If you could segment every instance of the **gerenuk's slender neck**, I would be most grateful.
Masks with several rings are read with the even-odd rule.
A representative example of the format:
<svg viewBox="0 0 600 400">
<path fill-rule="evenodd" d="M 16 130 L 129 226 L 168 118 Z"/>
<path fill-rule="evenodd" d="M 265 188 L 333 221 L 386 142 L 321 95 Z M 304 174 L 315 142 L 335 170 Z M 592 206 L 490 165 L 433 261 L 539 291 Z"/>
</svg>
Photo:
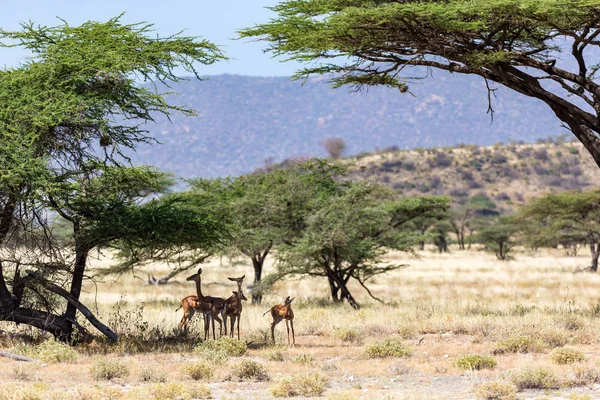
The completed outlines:
<svg viewBox="0 0 600 400">
<path fill-rule="evenodd" d="M 238 284 L 238 293 L 236 297 L 236 301 L 238 310 L 241 310 L 242 304 L 242 300 L 241 296 L 242 292 L 241 284 Z"/>
<path fill-rule="evenodd" d="M 202 295 L 201 288 L 201 277 L 199 276 L 194 280 L 196 285 L 197 295 L 200 301 L 204 302 L 208 302 L 210 300 L 208 299 Z"/>
</svg>

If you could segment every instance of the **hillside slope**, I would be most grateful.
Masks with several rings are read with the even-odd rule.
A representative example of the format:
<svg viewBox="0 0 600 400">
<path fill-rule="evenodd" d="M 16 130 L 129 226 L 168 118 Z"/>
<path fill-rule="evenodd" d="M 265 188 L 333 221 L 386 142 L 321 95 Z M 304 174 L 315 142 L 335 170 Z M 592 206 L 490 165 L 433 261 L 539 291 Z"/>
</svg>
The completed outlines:
<svg viewBox="0 0 600 400">
<path fill-rule="evenodd" d="M 400 94 L 398 90 L 379 87 L 353 94 L 346 88 L 332 90 L 322 77 L 310 79 L 303 85 L 285 78 L 267 78 L 225 75 L 211 77 L 206 81 L 188 81 L 175 85 L 170 90 L 182 93 L 172 98 L 175 103 L 192 107 L 200 114 L 196 117 L 174 116 L 171 123 L 162 119 L 158 125 L 149 125 L 148 129 L 163 144 L 141 148 L 133 157 L 134 162 L 151 164 L 184 177 L 202 176 L 207 177 L 244 174 L 260 166 L 269 156 L 278 161 L 297 156 L 324 156 L 321 143 L 326 137 L 341 136 L 348 145 L 347 155 L 394 146 L 404 149 L 419 147 L 450 146 L 462 143 L 483 145 L 520 140 L 530 141 L 564 133 L 558 121 L 543 104 L 502 88 L 496 92 L 494 122 L 486 112 L 488 105 L 484 82 L 477 78 L 439 73 L 411 86 L 412 94 Z"/>
<path fill-rule="evenodd" d="M 597 189 L 600 185 L 600 171 L 591 157 L 579 142 L 564 142 L 560 140 L 548 141 L 548 143 L 499 145 L 487 147 L 469 146 L 465 145 L 453 148 L 438 148 L 383 152 L 360 155 L 346 160 L 351 165 L 349 179 L 374 179 L 387 185 L 405 195 L 430 194 L 447 194 L 459 199 L 469 197 L 475 194 L 484 193 L 497 202 L 500 207 L 509 210 L 533 197 L 537 197 L 546 193 L 570 190 L 588 190 Z"/>
</svg>

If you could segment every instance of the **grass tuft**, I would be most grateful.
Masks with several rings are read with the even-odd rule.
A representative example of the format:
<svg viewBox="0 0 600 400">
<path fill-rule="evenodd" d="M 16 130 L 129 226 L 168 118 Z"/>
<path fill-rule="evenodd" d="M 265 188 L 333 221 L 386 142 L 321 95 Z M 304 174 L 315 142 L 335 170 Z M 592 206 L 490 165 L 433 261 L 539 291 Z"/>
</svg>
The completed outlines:
<svg viewBox="0 0 600 400">
<path fill-rule="evenodd" d="M 549 368 L 541 366 L 525 366 L 516 371 L 514 371 L 509 375 L 512 382 L 517 388 L 518 390 L 531 389 L 557 389 L 561 387 L 561 384 L 556 374 Z"/>
<path fill-rule="evenodd" d="M 250 360 L 244 360 L 239 363 L 233 367 L 233 376 L 240 380 L 247 380 L 266 381 L 270 379 L 270 378 L 264 366 L 256 361 Z"/>
<path fill-rule="evenodd" d="M 221 352 L 225 354 L 230 357 L 237 357 L 245 355 L 247 351 L 247 343 L 228 337 L 222 337 L 217 340 L 210 341 L 212 340 L 205 341 L 196 346 L 195 351 L 201 354 L 207 350 L 217 352 Z"/>
<path fill-rule="evenodd" d="M 361 344 L 363 341 L 363 334 L 358 329 L 354 328 L 335 328 L 333 334 L 333 336 L 338 339 L 345 343 L 350 343 Z"/>
<path fill-rule="evenodd" d="M 400 357 L 406 358 L 412 355 L 412 349 L 404 344 L 403 342 L 397 339 L 390 338 L 382 341 L 375 342 L 365 347 L 365 351 L 366 355 L 370 358 Z"/>
<path fill-rule="evenodd" d="M 310 354 L 301 354 L 291 359 L 293 360 L 290 360 L 294 363 L 308 365 L 306 364 L 311 364 L 315 362 L 316 361 L 316 357 L 314 355 Z"/>
<path fill-rule="evenodd" d="M 111 380 L 117 378 L 123 378 L 129 376 L 129 371 L 126 365 L 122 362 L 116 359 L 104 358 L 100 358 L 93 362 L 92 366 L 90 368 L 90 372 L 92 376 L 95 380 Z"/>
<path fill-rule="evenodd" d="M 494 351 L 496 354 L 511 353 L 534 353 L 543 351 L 545 348 L 544 344 L 539 340 L 529 335 L 514 335 L 516 336 L 511 336 L 498 342 L 497 347 Z"/>
<path fill-rule="evenodd" d="M 271 394 L 275 397 L 294 397 L 298 396 L 311 397 L 319 396 L 324 393 L 330 381 L 324 376 L 318 373 L 311 373 L 313 374 L 301 375 L 296 375 L 292 377 L 285 377 L 272 386 L 270 389 Z"/>
<path fill-rule="evenodd" d="M 194 380 L 207 380 L 213 377 L 213 371 L 212 367 L 205 362 L 193 362 L 188 364 L 184 366 L 183 371 L 185 375 Z"/>
<path fill-rule="evenodd" d="M 463 370 L 474 370 L 493 369 L 497 367 L 497 362 L 494 357 L 474 354 L 460 356 L 456 361 L 456 366 Z"/>
<path fill-rule="evenodd" d="M 565 347 L 560 347 L 562 348 L 557 348 L 552 351 L 549 356 L 552 361 L 557 364 L 571 364 L 585 361 L 587 358 L 583 352 L 579 350 Z"/>
<path fill-rule="evenodd" d="M 206 385 L 191 385 L 178 382 L 168 383 L 154 384 L 150 389 L 151 397 L 157 399 L 176 399 L 180 400 L 203 399 L 207 399 L 211 398 L 211 391 Z"/>
<path fill-rule="evenodd" d="M 476 399 L 481 400 L 516 400 L 516 387 L 512 384 L 499 381 L 488 381 L 490 382 L 485 382 L 477 386 L 475 390 L 475 395 Z"/>
</svg>

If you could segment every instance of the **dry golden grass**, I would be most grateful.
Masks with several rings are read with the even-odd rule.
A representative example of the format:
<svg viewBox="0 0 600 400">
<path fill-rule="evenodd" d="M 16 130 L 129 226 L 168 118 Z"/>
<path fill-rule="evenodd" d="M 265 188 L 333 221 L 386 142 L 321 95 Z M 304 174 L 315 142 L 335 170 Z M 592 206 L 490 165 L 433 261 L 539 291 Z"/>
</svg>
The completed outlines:
<svg viewBox="0 0 600 400">
<path fill-rule="evenodd" d="M 331 398 L 458 399 L 474 398 L 476 387 L 487 381 L 511 382 L 509 378 L 535 366 L 551 372 L 561 389 L 527 391 L 527 398 L 594 394 L 588 388 L 600 382 L 600 337 L 597 333 L 597 320 L 600 315 L 600 275 L 572 272 L 588 263 L 587 255 L 566 258 L 560 250 L 545 250 L 535 253 L 519 250 L 514 261 L 500 262 L 477 250 L 461 251 L 453 249 L 450 255 L 423 251 L 417 259 L 401 254 L 390 254 L 385 262 L 405 263 L 410 266 L 380 278 L 371 286 L 375 295 L 386 300 L 384 305 L 371 299 L 358 287 L 350 286 L 363 308 L 357 312 L 347 306 L 333 307 L 322 294 L 327 292 L 326 282 L 309 279 L 280 283 L 259 307 L 245 303 L 241 321 L 242 340 L 249 342 L 248 351 L 225 354 L 220 349 L 195 350 L 202 332 L 201 317 L 194 316 L 188 336 L 178 332 L 177 326 L 182 314 L 175 311 L 183 297 L 194 293 L 194 288 L 183 276 L 171 285 L 149 286 L 137 277 L 125 276 L 115 282 L 108 280 L 96 287 L 89 285 L 83 299 L 91 308 L 98 307 L 98 316 L 117 330 L 122 338 L 119 344 L 109 344 L 100 339 L 77 347 L 76 363 L 56 355 L 56 363 L 21 364 L 4 358 L 0 363 L 0 399 L 51 398 L 150 398 L 174 393 L 183 398 L 196 394 L 216 398 L 267 398 L 272 396 L 272 387 L 297 375 L 308 376 L 316 372 L 330 383 L 323 396 Z M 252 274 L 251 265 L 215 261 L 203 266 L 203 286 L 207 294 L 225 296 L 236 288 L 225 277 Z M 270 344 L 270 317 L 262 314 L 272 305 L 281 302 L 287 295 L 294 296 L 296 347 L 288 347 L 284 324 L 276 327 L 276 347 Z M 0 347 L 35 354 L 42 339 L 33 331 L 3 323 L 0 328 L 8 333 L 0 336 Z M 412 350 L 410 357 L 368 358 L 365 348 L 392 337 Z M 493 355 L 501 342 L 512 336 L 528 336 L 542 344 L 528 353 L 503 352 Z M 565 345 L 584 354 L 588 360 L 574 365 L 556 365 L 551 358 L 551 350 Z M 118 360 L 120 369 L 130 373 L 94 381 L 92 371 L 98 359 Z M 457 360 L 469 354 L 495 357 L 496 369 L 463 369 Z M 239 365 L 260 365 L 272 381 L 235 378 Z M 202 373 L 202 382 L 198 384 L 186 366 L 199 364 L 210 365 L 213 373 Z M 152 265 L 150 270 L 157 276 L 168 270 L 162 265 Z M 111 260 L 96 261 L 97 268 Z M 157 388 L 166 384 L 164 393 Z"/>
</svg>

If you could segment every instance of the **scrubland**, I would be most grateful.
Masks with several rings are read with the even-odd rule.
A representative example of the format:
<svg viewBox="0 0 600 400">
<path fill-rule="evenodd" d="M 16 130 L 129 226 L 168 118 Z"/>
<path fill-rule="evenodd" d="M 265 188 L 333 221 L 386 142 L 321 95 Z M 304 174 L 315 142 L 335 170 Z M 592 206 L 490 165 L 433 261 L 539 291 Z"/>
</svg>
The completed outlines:
<svg viewBox="0 0 600 400">
<path fill-rule="evenodd" d="M 326 281 L 306 279 L 279 283 L 260 305 L 245 303 L 241 321 L 242 342 L 223 340 L 202 342 L 202 320 L 194 315 L 188 334 L 176 329 L 183 311 L 175 311 L 183 297 L 194 293 L 194 285 L 181 276 L 170 285 L 154 286 L 145 284 L 146 271 L 87 285 L 83 301 L 96 311 L 98 316 L 120 334 L 119 344 L 110 344 L 99 338 L 71 349 L 27 328 L 1 324 L 0 348 L 37 359 L 32 364 L 0 358 L 0 399 L 184 399 L 203 398 L 226 399 L 269 398 L 298 396 L 333 399 L 585 399 L 600 398 L 600 337 L 598 330 L 600 314 L 600 275 L 573 272 L 589 263 L 584 250 L 579 257 L 566 257 L 560 249 L 516 252 L 513 261 L 501 262 L 480 251 L 452 249 L 448 255 L 424 250 L 415 257 L 398 253 L 389 254 L 385 261 L 407 266 L 378 280 L 369 287 L 384 304 L 370 298 L 361 287 L 350 287 L 362 308 L 356 312 L 347 305 L 331 306 Z M 251 284 L 252 266 L 216 259 L 203 266 L 203 290 L 207 294 L 227 297 L 236 286 L 225 278 L 246 275 L 246 284 Z M 282 302 L 286 295 L 294 296 L 296 346 L 288 346 L 284 321 L 276 327 L 276 345 L 270 342 L 270 316 L 262 314 L 272 305 Z M 152 265 L 148 269 L 157 276 L 168 271 L 164 265 Z M 111 261 L 106 257 L 96 262 L 96 269 Z"/>
</svg>

